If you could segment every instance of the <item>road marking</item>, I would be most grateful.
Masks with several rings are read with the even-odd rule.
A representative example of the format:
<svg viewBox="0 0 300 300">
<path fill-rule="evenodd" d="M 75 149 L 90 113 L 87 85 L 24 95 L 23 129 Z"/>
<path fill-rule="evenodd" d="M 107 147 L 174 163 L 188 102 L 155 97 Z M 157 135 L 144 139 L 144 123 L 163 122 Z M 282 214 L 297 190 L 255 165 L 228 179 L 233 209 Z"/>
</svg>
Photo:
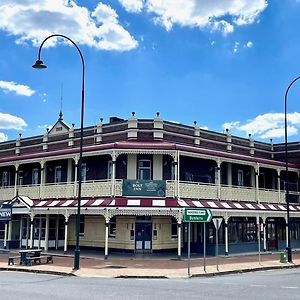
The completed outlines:
<svg viewBox="0 0 300 300">
<path fill-rule="evenodd" d="M 266 285 L 252 284 L 252 285 L 249 286 L 253 287 L 268 287 Z"/>
<path fill-rule="evenodd" d="M 287 289 L 298 289 L 298 287 L 290 286 L 284 286 L 280 288 Z"/>
</svg>

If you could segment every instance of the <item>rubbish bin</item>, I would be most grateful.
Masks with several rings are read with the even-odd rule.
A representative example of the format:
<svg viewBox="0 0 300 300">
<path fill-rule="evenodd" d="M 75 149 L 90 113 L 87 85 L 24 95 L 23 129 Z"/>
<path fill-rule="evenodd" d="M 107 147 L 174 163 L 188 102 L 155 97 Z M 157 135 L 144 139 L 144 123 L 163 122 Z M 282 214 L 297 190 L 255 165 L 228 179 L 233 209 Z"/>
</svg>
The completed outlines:
<svg viewBox="0 0 300 300">
<path fill-rule="evenodd" d="M 280 252 L 280 263 L 286 263 L 287 261 L 287 259 L 286 252 Z"/>
</svg>

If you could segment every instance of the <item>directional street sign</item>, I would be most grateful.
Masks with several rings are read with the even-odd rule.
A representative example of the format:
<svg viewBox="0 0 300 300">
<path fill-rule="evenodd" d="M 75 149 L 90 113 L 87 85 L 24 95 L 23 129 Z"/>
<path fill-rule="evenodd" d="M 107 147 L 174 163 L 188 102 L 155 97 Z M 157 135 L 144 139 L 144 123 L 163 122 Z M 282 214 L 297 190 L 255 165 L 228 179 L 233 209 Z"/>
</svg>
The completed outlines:
<svg viewBox="0 0 300 300">
<path fill-rule="evenodd" d="M 187 222 L 210 222 L 212 217 L 212 213 L 211 213 L 210 209 L 198 208 L 185 208 L 184 213 L 184 221 Z"/>
</svg>

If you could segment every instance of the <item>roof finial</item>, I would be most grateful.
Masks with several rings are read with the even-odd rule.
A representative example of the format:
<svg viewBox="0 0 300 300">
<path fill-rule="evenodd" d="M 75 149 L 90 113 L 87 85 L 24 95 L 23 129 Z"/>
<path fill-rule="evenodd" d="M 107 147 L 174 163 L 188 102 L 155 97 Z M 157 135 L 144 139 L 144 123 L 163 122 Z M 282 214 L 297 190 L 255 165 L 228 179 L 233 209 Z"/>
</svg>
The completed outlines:
<svg viewBox="0 0 300 300">
<path fill-rule="evenodd" d="M 60 106 L 59 121 L 63 120 L 62 106 L 63 100 L 63 83 L 61 83 L 61 93 Z"/>
</svg>

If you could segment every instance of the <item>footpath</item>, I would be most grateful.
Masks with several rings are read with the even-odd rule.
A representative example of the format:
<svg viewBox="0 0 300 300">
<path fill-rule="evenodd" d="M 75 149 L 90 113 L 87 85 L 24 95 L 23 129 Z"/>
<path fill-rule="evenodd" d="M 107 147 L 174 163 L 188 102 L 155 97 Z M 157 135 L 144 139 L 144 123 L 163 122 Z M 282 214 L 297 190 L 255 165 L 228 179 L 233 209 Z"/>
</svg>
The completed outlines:
<svg viewBox="0 0 300 300">
<path fill-rule="evenodd" d="M 18 264 L 18 260 L 14 266 L 8 266 L 8 259 L 9 253 L 0 253 L 0 270 L 30 272 L 53 274 L 65 276 L 94 277 L 105 278 L 183 278 L 207 276 L 213 276 L 237 273 L 276 269 L 300 267 L 300 251 L 293 252 L 293 263 L 284 263 L 280 262 L 280 253 L 261 253 L 259 262 L 259 254 L 232 256 L 210 257 L 206 259 L 206 273 L 204 270 L 204 261 L 202 257 L 193 257 L 190 261 L 190 276 L 188 276 L 188 261 L 185 256 L 180 260 L 176 259 L 175 256 L 165 255 L 160 256 L 156 255 L 137 255 L 133 256 L 112 254 L 106 260 L 100 255 L 93 252 L 82 252 L 80 260 L 80 270 L 73 271 L 73 253 L 65 254 L 61 252 L 51 252 L 50 250 L 49 254 L 53 255 L 54 264 L 37 264 L 30 266 L 23 266 Z"/>
</svg>

